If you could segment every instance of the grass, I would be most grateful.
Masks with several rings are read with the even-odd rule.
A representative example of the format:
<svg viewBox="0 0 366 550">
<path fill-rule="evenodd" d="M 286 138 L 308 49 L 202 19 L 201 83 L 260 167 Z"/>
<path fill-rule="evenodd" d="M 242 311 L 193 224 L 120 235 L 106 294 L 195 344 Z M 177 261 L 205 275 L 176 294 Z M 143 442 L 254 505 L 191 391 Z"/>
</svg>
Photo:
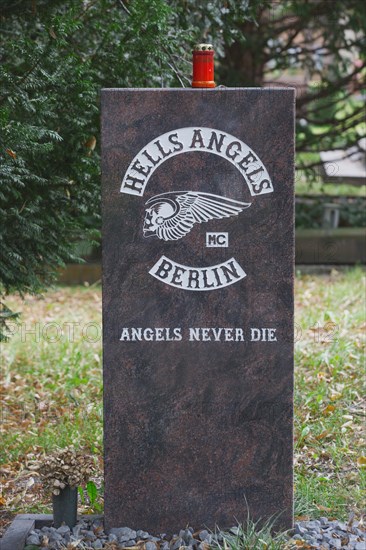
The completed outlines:
<svg viewBox="0 0 366 550">
<path fill-rule="evenodd" d="M 212 545 L 213 550 L 281 550 L 297 547 L 292 545 L 285 533 L 281 533 L 274 534 L 275 518 L 271 518 L 262 524 L 253 521 L 248 517 L 247 521 L 243 524 L 239 524 L 231 529 L 227 532 L 219 532 L 219 540 Z"/>
<path fill-rule="evenodd" d="M 364 355 L 365 331 L 365 277 L 362 269 L 355 269 L 343 274 L 334 272 L 331 276 L 315 277 L 299 276 L 296 285 L 296 324 L 297 340 L 295 350 L 296 380 L 295 407 L 295 483 L 297 499 L 297 513 L 315 516 L 330 515 L 344 518 L 351 510 L 359 514 L 365 504 L 362 494 L 365 488 L 365 436 L 364 427 L 365 413 L 364 384 L 365 378 Z"/>
<path fill-rule="evenodd" d="M 101 292 L 99 287 L 58 287 L 41 297 L 27 297 L 24 303 L 14 295 L 6 301 L 13 310 L 22 311 L 21 325 L 13 325 L 14 337 L 2 348 L 2 447 L 0 453 L 0 470 L 2 490 L 1 504 L 11 512 L 39 512 L 47 510 L 49 500 L 43 491 L 36 475 L 27 469 L 33 460 L 59 447 L 73 444 L 77 447 L 84 447 L 97 458 L 95 482 L 99 488 L 102 483 L 102 378 L 101 353 Z M 295 458 L 296 516 L 323 516 L 344 518 L 351 512 L 360 515 L 364 505 L 362 494 L 365 488 L 365 436 L 362 425 L 365 419 L 364 380 L 365 306 L 365 272 L 357 268 L 344 272 L 334 272 L 330 275 L 317 276 L 297 275 L 296 285 Z M 93 505 L 85 497 L 84 512 L 100 509 L 102 498 L 101 491 Z"/>
<path fill-rule="evenodd" d="M 295 185 L 295 191 L 297 196 L 306 195 L 313 195 L 339 197 L 337 196 L 366 197 L 366 190 L 365 185 L 355 186 L 356 185 L 342 184 L 324 183 L 321 181 L 315 181 L 310 183 L 304 178 L 299 177 Z"/>
<path fill-rule="evenodd" d="M 27 511 L 43 511 L 47 501 L 42 494 L 37 478 L 23 473 L 35 457 L 43 456 L 56 448 L 72 444 L 78 447 L 84 447 L 98 458 L 98 478 L 102 475 L 102 407 L 101 326 L 101 289 L 75 288 L 58 288 L 47 293 L 43 298 L 29 296 L 23 304 L 18 298 L 12 297 L 7 302 L 22 312 L 21 325 L 13 325 L 15 334 L 8 344 L 4 345 L 2 362 L 3 370 L 2 450 L 0 457 L 2 483 L 8 506 L 15 510 L 20 509 Z"/>
</svg>

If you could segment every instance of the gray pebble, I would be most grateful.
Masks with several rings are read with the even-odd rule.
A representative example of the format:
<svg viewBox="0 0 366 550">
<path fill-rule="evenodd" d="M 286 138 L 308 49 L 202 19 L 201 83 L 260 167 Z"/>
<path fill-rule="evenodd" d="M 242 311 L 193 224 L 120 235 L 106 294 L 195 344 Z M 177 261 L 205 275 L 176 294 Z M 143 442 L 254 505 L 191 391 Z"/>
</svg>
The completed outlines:
<svg viewBox="0 0 366 550">
<path fill-rule="evenodd" d="M 40 530 L 35 529 L 30 532 L 27 539 L 27 544 L 39 548 L 43 541 L 43 536 L 47 536 L 49 540 L 48 550 L 58 550 L 66 547 L 68 542 L 78 543 L 83 538 L 85 547 L 92 550 L 102 550 L 106 541 L 119 543 L 119 548 L 136 546 L 138 540 L 146 542 L 141 546 L 141 550 L 203 550 L 207 550 L 207 545 L 223 544 L 223 532 L 217 531 L 214 535 L 205 529 L 198 532 L 195 539 L 192 527 L 181 529 L 178 535 L 162 534 L 158 537 L 154 536 L 143 530 L 134 531 L 128 527 L 112 528 L 108 537 L 103 530 L 103 521 L 99 518 L 95 520 L 81 520 L 71 531 L 66 524 L 57 529 L 53 527 L 44 527 Z M 287 533 L 291 544 L 297 541 L 306 541 L 308 545 L 315 549 L 328 550 L 366 550 L 366 544 L 363 539 L 365 532 L 361 523 L 353 522 L 348 525 L 343 521 L 329 520 L 325 517 L 295 523 L 294 529 Z M 232 541 L 240 534 L 241 530 L 240 526 L 234 526 L 225 533 Z M 98 528 L 96 536 L 92 528 Z"/>
<path fill-rule="evenodd" d="M 55 531 L 51 531 L 48 535 L 50 543 L 51 542 L 57 542 L 62 540 L 62 538 L 61 534 L 57 533 L 56 530 Z"/>
<path fill-rule="evenodd" d="M 179 537 L 184 541 L 186 545 L 190 545 L 190 544 L 193 539 L 193 537 L 191 531 L 188 529 L 184 529 L 186 530 L 181 530 L 179 533 Z"/>
<path fill-rule="evenodd" d="M 112 528 L 110 531 L 111 533 L 116 535 L 119 541 L 122 542 L 135 539 L 137 538 L 137 532 L 127 527 L 122 527 L 120 528 Z"/>
<path fill-rule="evenodd" d="M 150 536 L 148 532 L 142 530 L 138 530 L 136 533 L 137 538 L 140 539 L 145 540 L 143 539 L 148 539 Z"/>
<path fill-rule="evenodd" d="M 172 540 L 170 548 L 172 549 L 170 550 L 177 550 L 182 546 L 184 545 L 184 541 L 179 537 L 175 540 Z"/>
<path fill-rule="evenodd" d="M 72 532 L 74 536 L 78 537 L 80 536 L 80 532 L 82 527 L 81 524 L 79 524 L 75 525 L 72 529 Z"/>
<path fill-rule="evenodd" d="M 298 523 L 296 523 L 295 526 L 295 534 L 297 534 L 301 536 L 304 536 L 307 532 L 307 530 Z"/>
<path fill-rule="evenodd" d="M 124 543 L 129 541 L 130 540 L 135 540 L 129 534 L 125 534 L 125 535 L 118 536 L 118 540 L 120 543 Z M 136 537 L 136 533 L 135 531 L 135 535 Z"/>
<path fill-rule="evenodd" d="M 29 535 L 26 540 L 26 544 L 29 545 L 34 545 L 39 546 L 41 543 L 39 535 L 38 536 L 35 532 L 34 534 Z"/>
<path fill-rule="evenodd" d="M 199 536 L 198 534 L 199 540 L 204 541 L 205 541 L 209 534 L 210 533 L 206 530 L 202 530 L 201 532 L 200 530 Z"/>
<path fill-rule="evenodd" d="M 64 535 L 67 533 L 70 533 L 70 527 L 66 525 L 61 525 L 57 530 L 57 532 L 63 536 Z"/>
<path fill-rule="evenodd" d="M 93 531 L 91 530 L 83 530 L 83 534 L 84 538 L 88 541 L 93 541 L 97 538 Z"/>
<path fill-rule="evenodd" d="M 319 529 L 321 525 L 320 521 L 316 520 L 312 520 L 314 521 L 308 521 L 305 526 L 308 530 L 319 530 Z"/>
</svg>

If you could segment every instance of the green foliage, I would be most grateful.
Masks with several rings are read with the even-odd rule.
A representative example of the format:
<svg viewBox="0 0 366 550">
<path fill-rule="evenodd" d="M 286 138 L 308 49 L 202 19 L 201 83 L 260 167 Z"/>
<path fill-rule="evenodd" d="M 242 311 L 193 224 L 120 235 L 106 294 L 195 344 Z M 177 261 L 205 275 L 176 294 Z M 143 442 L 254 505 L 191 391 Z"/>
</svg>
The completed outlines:
<svg viewBox="0 0 366 550">
<path fill-rule="evenodd" d="M 2 222 L 0 237 L 0 288 L 2 292 L 17 290 L 22 292 L 37 291 L 52 281 L 56 267 L 74 259 L 74 244 L 82 237 L 96 238 L 100 226 L 99 119 L 99 91 L 102 86 L 136 86 L 159 85 L 170 55 L 172 36 L 170 29 L 171 9 L 162 0 L 137 0 L 127 9 L 122 2 L 108 0 L 81 3 L 75 0 L 70 2 L 3 2 L 2 39 L 0 48 L 1 74 L 0 120 L 1 124 L 0 211 Z"/>
<path fill-rule="evenodd" d="M 90 228 L 97 222 L 98 198 L 95 177 L 97 173 L 97 157 L 89 158 L 84 143 L 91 132 L 96 132 L 95 118 L 97 111 L 94 94 L 95 88 L 90 77 L 90 67 L 76 62 L 75 54 L 66 50 L 67 38 L 77 27 L 70 19 L 61 21 L 57 16 L 52 17 L 53 36 L 49 35 L 50 23 L 33 17 L 31 23 L 24 17 L 5 16 L 5 39 L 2 44 L 1 55 L 2 61 L 1 76 L 3 93 L 0 101 L 2 133 L 0 174 L 1 178 L 1 213 L 2 220 L 0 278 L 3 290 L 34 291 L 50 281 L 50 269 L 72 258 L 71 244 L 86 227 Z M 16 31 L 10 34 L 11 24 Z"/>
<path fill-rule="evenodd" d="M 276 523 L 276 518 L 271 518 L 264 522 L 259 521 L 255 522 L 248 517 L 244 524 L 240 524 L 236 527 L 227 532 L 222 532 L 222 543 L 215 543 L 211 546 L 216 550 L 283 550 L 286 548 L 290 549 L 293 545 L 288 544 L 288 536 L 284 533 L 280 533 L 274 534 Z"/>
<path fill-rule="evenodd" d="M 0 302 L 0 343 L 8 340 L 9 336 L 9 327 L 8 325 L 9 321 L 16 321 L 20 314 L 12 311 L 4 304 Z"/>
<path fill-rule="evenodd" d="M 98 487 L 93 480 L 89 480 L 86 485 L 85 489 L 81 486 L 78 487 L 78 492 L 82 506 L 87 506 L 87 499 L 89 504 L 88 508 L 94 512 L 99 513 L 103 511 L 103 500 L 104 486 Z"/>
<path fill-rule="evenodd" d="M 319 197 L 321 196 L 296 202 L 295 211 L 296 227 L 305 229 L 310 228 L 318 228 L 322 227 L 325 208 L 325 204 L 332 203 L 340 205 L 339 220 L 339 227 L 366 227 L 366 220 L 365 199 L 361 197 L 348 198 L 346 197 Z"/>
</svg>

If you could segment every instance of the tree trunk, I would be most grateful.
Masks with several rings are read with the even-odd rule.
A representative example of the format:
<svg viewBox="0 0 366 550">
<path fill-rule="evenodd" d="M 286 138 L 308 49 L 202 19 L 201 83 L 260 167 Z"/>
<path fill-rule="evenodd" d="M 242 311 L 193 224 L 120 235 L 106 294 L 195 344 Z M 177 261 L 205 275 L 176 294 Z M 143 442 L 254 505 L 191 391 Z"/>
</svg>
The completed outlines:
<svg viewBox="0 0 366 550">
<path fill-rule="evenodd" d="M 229 86 L 262 86 L 264 77 L 264 68 L 265 64 L 263 54 L 265 46 L 261 32 L 260 26 L 258 27 L 251 23 L 246 23 L 242 25 L 242 32 L 243 36 L 246 40 L 233 42 L 231 45 L 225 45 L 225 57 L 220 61 L 220 65 L 217 72 L 220 79 L 217 83 Z"/>
</svg>

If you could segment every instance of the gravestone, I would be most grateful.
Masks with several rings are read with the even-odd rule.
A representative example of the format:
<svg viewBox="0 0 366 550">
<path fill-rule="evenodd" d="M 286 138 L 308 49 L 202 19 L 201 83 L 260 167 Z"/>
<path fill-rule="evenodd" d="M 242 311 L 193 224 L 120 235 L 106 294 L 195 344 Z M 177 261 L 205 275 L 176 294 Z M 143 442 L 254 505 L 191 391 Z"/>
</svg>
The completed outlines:
<svg viewBox="0 0 366 550">
<path fill-rule="evenodd" d="M 293 288 L 294 232 L 293 219 L 294 93 L 293 89 L 215 89 L 210 90 L 190 89 L 106 89 L 102 93 L 103 198 L 103 312 L 105 468 L 105 522 L 107 527 L 126 526 L 157 532 L 173 532 L 190 524 L 195 527 L 227 527 L 246 519 L 248 511 L 255 520 L 280 514 L 279 525 L 290 528 L 293 516 L 292 451 L 293 395 Z"/>
</svg>

